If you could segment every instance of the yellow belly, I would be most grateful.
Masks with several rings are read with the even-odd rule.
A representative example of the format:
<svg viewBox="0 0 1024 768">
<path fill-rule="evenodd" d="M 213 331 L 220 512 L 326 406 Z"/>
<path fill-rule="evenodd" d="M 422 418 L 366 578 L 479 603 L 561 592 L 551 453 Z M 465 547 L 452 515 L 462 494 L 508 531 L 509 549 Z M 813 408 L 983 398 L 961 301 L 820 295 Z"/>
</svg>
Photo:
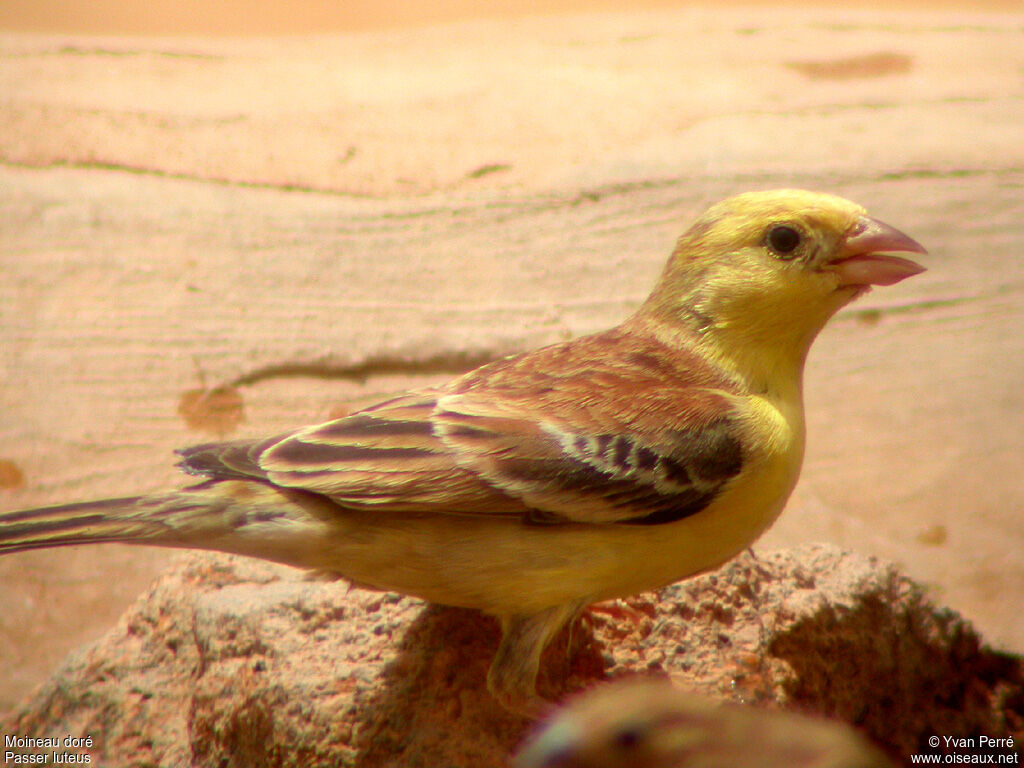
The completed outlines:
<svg viewBox="0 0 1024 768">
<path fill-rule="evenodd" d="M 757 424 L 746 447 L 744 469 L 709 507 L 696 515 L 662 525 L 525 525 L 516 517 L 470 516 L 358 512 L 344 515 L 329 538 L 318 541 L 320 562 L 303 565 L 332 569 L 360 583 L 419 596 L 434 602 L 476 608 L 499 615 L 535 612 L 554 605 L 574 601 L 594 602 L 659 587 L 715 567 L 749 546 L 777 517 L 796 482 L 803 453 L 803 423 L 798 402 L 793 409 L 780 408 L 764 399 L 746 397 L 742 403 L 752 424 Z"/>
</svg>

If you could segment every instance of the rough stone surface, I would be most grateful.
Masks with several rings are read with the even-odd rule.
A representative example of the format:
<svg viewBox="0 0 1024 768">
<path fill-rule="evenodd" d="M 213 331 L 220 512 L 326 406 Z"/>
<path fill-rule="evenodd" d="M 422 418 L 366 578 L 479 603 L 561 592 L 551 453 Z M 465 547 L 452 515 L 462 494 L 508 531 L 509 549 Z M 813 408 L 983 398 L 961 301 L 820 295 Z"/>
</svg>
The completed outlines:
<svg viewBox="0 0 1024 768">
<path fill-rule="evenodd" d="M 229 556 L 189 553 L 155 583 L 100 642 L 77 653 L 0 727 L 6 733 L 34 736 L 88 734 L 95 740 L 94 757 L 108 765 L 289 766 L 502 766 L 530 724 L 503 711 L 485 692 L 485 674 L 498 640 L 496 623 L 474 612 L 430 606 L 410 598 L 308 579 L 299 571 Z M 629 675 L 665 675 L 695 690 L 757 706 L 783 706 L 834 716 L 855 724 L 899 760 L 924 749 L 933 734 L 1024 738 L 1024 669 L 1021 659 L 986 649 L 970 625 L 951 611 L 935 608 L 916 585 L 891 566 L 829 547 L 809 547 L 761 556 L 743 555 L 719 571 L 627 600 L 598 605 L 547 653 L 541 689 L 560 694 Z"/>
</svg>

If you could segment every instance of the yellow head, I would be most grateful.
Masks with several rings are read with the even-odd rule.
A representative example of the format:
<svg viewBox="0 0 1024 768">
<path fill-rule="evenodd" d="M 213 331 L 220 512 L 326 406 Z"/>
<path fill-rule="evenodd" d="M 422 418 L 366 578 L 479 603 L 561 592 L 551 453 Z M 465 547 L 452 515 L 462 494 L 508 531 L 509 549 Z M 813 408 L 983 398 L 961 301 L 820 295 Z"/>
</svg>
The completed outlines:
<svg viewBox="0 0 1024 768">
<path fill-rule="evenodd" d="M 874 285 L 889 285 L 924 270 L 917 263 L 884 254 L 890 251 L 925 252 L 921 246 L 904 234 L 868 216 L 863 207 L 837 196 L 800 190 L 785 189 L 741 194 L 714 205 L 681 237 L 656 288 L 637 315 L 637 321 L 649 320 L 697 339 L 713 356 L 742 373 L 763 379 L 780 366 L 801 368 L 809 346 L 826 321 L 841 307 Z"/>
</svg>

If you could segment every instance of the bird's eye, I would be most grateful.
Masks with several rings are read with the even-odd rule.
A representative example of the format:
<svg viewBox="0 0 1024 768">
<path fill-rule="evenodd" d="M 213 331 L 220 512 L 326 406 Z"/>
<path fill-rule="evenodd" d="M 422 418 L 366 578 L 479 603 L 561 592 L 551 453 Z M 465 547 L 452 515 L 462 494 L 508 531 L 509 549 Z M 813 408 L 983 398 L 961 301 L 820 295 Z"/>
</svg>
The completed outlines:
<svg viewBox="0 0 1024 768">
<path fill-rule="evenodd" d="M 628 725 L 623 727 L 615 733 L 614 741 L 617 747 L 622 750 L 630 751 L 636 748 L 640 743 L 643 738 L 642 729 L 637 725 Z"/>
<path fill-rule="evenodd" d="M 801 233 L 793 227 L 786 225 L 778 225 L 771 228 L 767 235 L 767 243 L 772 250 L 782 258 L 791 258 L 796 255 L 795 252 L 801 242 Z"/>
</svg>

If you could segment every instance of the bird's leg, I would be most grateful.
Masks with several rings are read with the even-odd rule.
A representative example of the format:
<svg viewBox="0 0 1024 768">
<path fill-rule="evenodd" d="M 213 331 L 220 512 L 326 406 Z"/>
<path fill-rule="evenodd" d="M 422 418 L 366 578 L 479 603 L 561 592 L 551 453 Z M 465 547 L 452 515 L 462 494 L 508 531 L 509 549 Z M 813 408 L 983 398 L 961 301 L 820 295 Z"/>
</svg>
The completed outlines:
<svg viewBox="0 0 1024 768">
<path fill-rule="evenodd" d="M 551 708 L 551 704 L 538 695 L 536 688 L 537 678 L 542 653 L 549 642 L 580 610 L 582 603 L 570 603 L 549 608 L 539 613 L 526 616 L 521 615 L 502 618 L 502 639 L 488 673 L 487 684 L 492 695 L 508 710 L 532 718 L 539 717 Z"/>
<path fill-rule="evenodd" d="M 568 621 L 568 634 L 563 661 L 568 671 L 573 655 L 576 650 L 577 643 L 580 642 L 580 636 L 577 634 L 582 623 L 586 622 L 588 608 L 581 605 Z"/>
</svg>

